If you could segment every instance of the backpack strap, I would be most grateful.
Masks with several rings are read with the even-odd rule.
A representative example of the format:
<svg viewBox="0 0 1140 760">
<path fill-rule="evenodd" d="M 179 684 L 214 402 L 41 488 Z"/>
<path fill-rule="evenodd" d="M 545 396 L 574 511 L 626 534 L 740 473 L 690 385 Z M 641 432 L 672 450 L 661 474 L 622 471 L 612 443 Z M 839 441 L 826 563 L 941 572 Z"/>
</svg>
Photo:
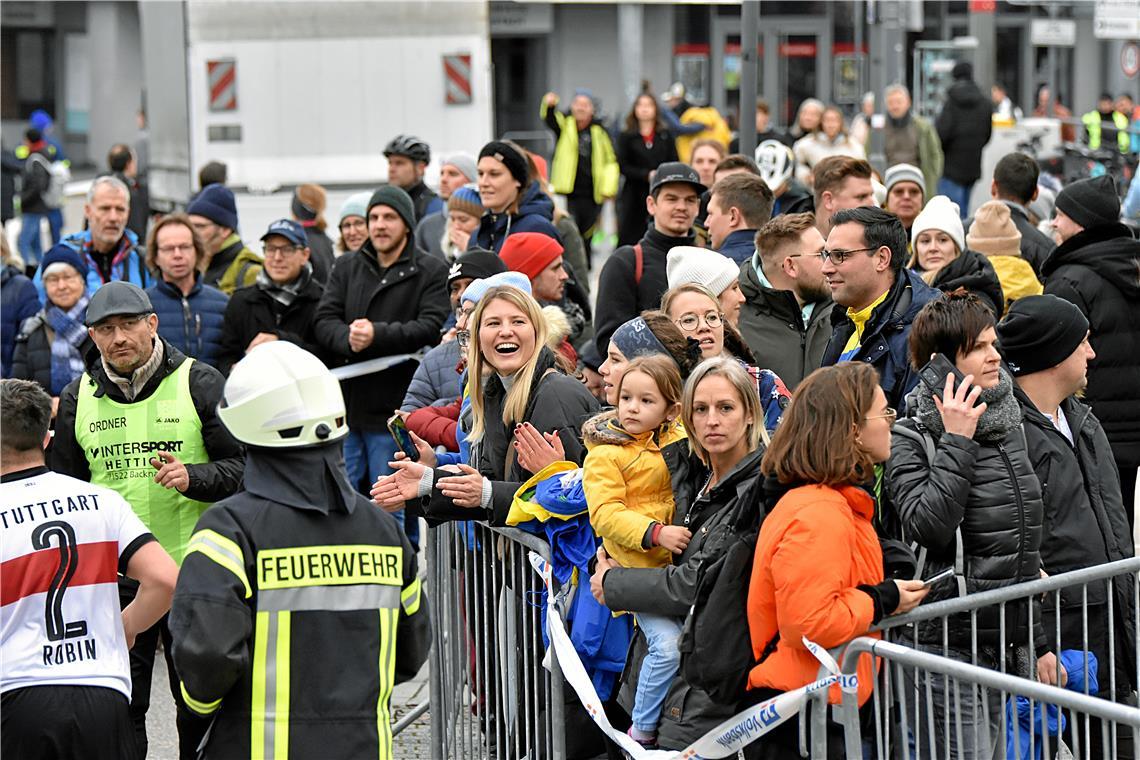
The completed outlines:
<svg viewBox="0 0 1140 760">
<path fill-rule="evenodd" d="M 235 282 L 235 290 L 244 287 L 245 276 L 249 269 L 253 266 L 253 262 L 245 261 L 239 269 Z"/>
<path fill-rule="evenodd" d="M 633 246 L 635 259 L 635 285 L 639 285 L 643 274 L 644 260 L 643 249 L 640 241 Z"/>
</svg>

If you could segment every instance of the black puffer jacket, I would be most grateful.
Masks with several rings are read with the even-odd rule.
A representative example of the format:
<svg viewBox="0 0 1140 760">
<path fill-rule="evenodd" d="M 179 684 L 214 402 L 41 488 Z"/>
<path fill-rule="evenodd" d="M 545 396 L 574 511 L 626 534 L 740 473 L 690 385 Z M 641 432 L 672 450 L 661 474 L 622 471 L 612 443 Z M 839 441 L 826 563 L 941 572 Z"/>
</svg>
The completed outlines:
<svg viewBox="0 0 1140 760">
<path fill-rule="evenodd" d="M 701 498 L 694 498 L 707 478 L 707 471 L 696 458 L 671 449 L 662 452 L 672 474 L 676 507 L 674 524 L 686 526 L 692 533 L 692 539 L 685 551 L 666 568 L 613 568 L 604 575 L 604 592 L 607 604 L 611 609 L 650 612 L 661 615 L 684 617 L 692 604 L 698 583 L 698 574 L 709 559 L 704 542 L 710 531 L 729 515 L 738 499 L 750 495 L 757 498 L 760 490 L 752 488 L 759 476 L 759 463 L 764 453 L 762 448 L 749 454 L 723 479 Z M 716 703 L 703 691 L 689 685 L 678 672 L 670 687 L 663 706 L 658 732 L 658 744 L 663 748 L 681 750 L 736 712 L 739 706 Z M 626 664 L 619 700 L 624 707 L 631 710 L 641 665 L 646 649 L 644 637 L 637 637 Z"/>
<path fill-rule="evenodd" d="M 1097 356 L 1089 363 L 1086 399 L 1103 425 L 1117 461 L 1135 467 L 1140 464 L 1140 241 L 1132 239 L 1125 225 L 1115 224 L 1086 230 L 1074 236 L 1054 250 L 1044 264 L 1045 293 L 1061 297 L 1075 304 L 1089 320 L 1090 341 Z"/>
<path fill-rule="evenodd" d="M 1004 311 L 1005 304 L 1004 295 L 996 272 L 986 256 L 967 248 L 956 258 L 943 267 L 934 277 L 932 286 L 944 292 L 950 292 L 961 287 L 983 298 L 992 308 L 999 319 Z"/>
<path fill-rule="evenodd" d="M 943 176 L 957 184 L 970 186 L 981 177 L 981 156 L 984 146 L 989 142 L 992 131 L 992 107 L 990 101 L 970 78 L 959 78 L 947 90 L 947 99 L 935 122 L 935 126 L 941 140 L 944 157 Z"/>
<path fill-rule="evenodd" d="M 600 409 L 598 402 L 579 381 L 556 370 L 554 353 L 544 346 L 537 362 L 526 411 L 522 418 L 509 425 L 502 423 L 503 408 L 506 392 L 497 375 L 491 374 L 484 391 L 486 427 L 483 437 L 478 442 L 471 442 L 471 465 L 493 484 L 491 509 L 465 509 L 457 507 L 436 489 L 421 501 L 428 522 L 439 522 L 456 519 L 488 520 L 492 525 L 504 526 L 515 493 L 521 484 L 534 474 L 521 466 L 515 457 L 511 446 L 515 423 L 529 422 L 542 433 L 558 433 L 565 450 L 565 459 L 581 464 L 587 452 L 579 436 L 582 425 Z M 436 469 L 434 482 L 454 474 Z"/>
<path fill-rule="evenodd" d="M 1001 588 L 1039 578 L 1043 513 L 1041 487 L 1029 461 L 1025 434 L 1018 426 L 997 444 L 986 444 L 954 434 L 944 434 L 934 441 L 934 461 L 929 460 L 923 437 L 931 435 L 917 418 L 911 417 L 896 423 L 886 472 L 890 499 L 900 523 L 904 538 L 927 548 L 926 572 L 931 573 L 955 565 L 957 532 L 961 535 L 967 594 Z M 994 646 L 1000 643 L 999 616 L 995 606 L 977 611 L 978 644 Z M 1023 606 L 1010 605 L 1006 612 L 1006 641 L 1026 642 L 1027 629 Z M 970 651 L 970 617 L 964 613 L 951 620 L 949 629 L 950 643 Z M 919 638 L 935 645 L 942 642 L 942 627 L 939 621 L 920 624 Z M 935 585 L 925 602 L 957 596 L 956 584 L 950 580 Z M 1035 639 L 1045 644 L 1039 625 L 1035 627 Z M 915 392 L 930 394 L 921 384 Z M 918 408 L 913 399 L 907 408 Z"/>
<path fill-rule="evenodd" d="M 1061 403 L 1061 409 L 1074 436 L 1075 444 L 1071 444 L 1021 390 L 1014 391 L 1022 407 L 1031 463 L 1041 483 L 1044 507 L 1044 533 L 1041 549 L 1042 567 L 1051 575 L 1098 565 L 1134 556 L 1134 547 L 1122 500 L 1120 485 L 1109 444 L 1101 425 L 1088 406 L 1071 396 Z M 1121 641 L 1127 642 L 1126 651 L 1118 654 L 1132 663 L 1136 655 L 1133 586 L 1135 579 L 1129 575 L 1115 578 L 1113 603 L 1117 614 L 1117 626 L 1123 626 Z M 1072 587 L 1061 592 L 1062 621 L 1081 626 L 1082 587 Z M 1107 606 L 1108 585 L 1102 582 L 1087 584 L 1087 603 L 1091 606 Z M 1056 624 L 1051 618 L 1055 608 L 1047 603 L 1043 609 L 1046 620 L 1044 629 L 1052 650 Z M 1092 640 L 1107 635 L 1106 631 L 1089 630 Z M 1062 625 L 1062 647 L 1066 648 L 1064 641 L 1069 626 Z M 1098 621 L 1095 615 L 1089 619 L 1090 630 Z M 1101 678 L 1102 684 L 1107 690 L 1108 678 Z M 1124 669 L 1134 674 L 1134 667 Z"/>
</svg>

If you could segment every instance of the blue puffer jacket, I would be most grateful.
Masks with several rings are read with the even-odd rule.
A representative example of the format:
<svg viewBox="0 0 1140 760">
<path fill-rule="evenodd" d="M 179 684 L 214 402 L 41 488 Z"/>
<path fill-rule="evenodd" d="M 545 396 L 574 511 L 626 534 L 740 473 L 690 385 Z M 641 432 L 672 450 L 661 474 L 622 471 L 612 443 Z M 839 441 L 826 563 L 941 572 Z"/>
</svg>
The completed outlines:
<svg viewBox="0 0 1140 760">
<path fill-rule="evenodd" d="M 137 237 L 132 230 L 126 228 L 113 257 L 111 267 L 111 280 L 116 281 L 120 280 L 127 281 L 144 289 L 154 283 L 154 275 L 146 268 L 144 252 L 140 249 Z M 88 268 L 86 293 L 90 297 L 104 282 L 94 259 L 91 255 L 92 245 L 91 233 L 88 229 L 62 238 L 61 243 L 72 248 L 85 258 Z M 41 300 L 46 302 L 41 269 L 35 273 L 33 280 Z"/>
<path fill-rule="evenodd" d="M 423 358 L 411 380 L 401 406 L 401 411 L 411 412 L 422 407 L 453 402 L 461 396 L 460 374 L 455 371 L 460 359 L 460 351 L 457 340 L 450 340 L 431 349 Z"/>
<path fill-rule="evenodd" d="M 40 299 L 33 283 L 15 267 L 9 265 L 4 267 L 0 276 L 0 337 L 0 356 L 2 356 L 2 371 L 0 377 L 6 378 L 10 377 L 16 334 L 22 322 L 37 313 L 41 307 Z"/>
<path fill-rule="evenodd" d="M 146 289 L 159 320 L 158 332 L 161 337 L 187 355 L 216 367 L 218 351 L 222 336 L 224 315 L 229 298 L 222 291 L 202 283 L 199 274 L 189 295 L 183 296 L 179 287 L 164 281 Z"/>
<path fill-rule="evenodd" d="M 864 331 L 860 347 L 850 360 L 865 362 L 875 367 L 880 376 L 880 384 L 890 405 L 898 410 L 901 416 L 905 410 L 906 396 L 918 382 L 917 372 L 910 366 L 908 344 L 911 324 L 922 307 L 939 296 L 940 292 L 925 283 L 916 273 L 904 269 L 891 288 L 885 300 L 874 309 Z M 847 310 L 837 306 L 832 313 L 833 332 L 824 354 L 821 366 L 836 365 L 856 327 L 847 314 Z"/>
<path fill-rule="evenodd" d="M 479 228 L 469 241 L 468 250 L 479 248 L 499 252 L 506 237 L 513 232 L 535 232 L 547 235 L 562 243 L 561 238 L 552 222 L 554 206 L 553 201 L 540 188 L 537 182 L 532 182 L 525 190 L 516 214 L 484 212 Z"/>
</svg>

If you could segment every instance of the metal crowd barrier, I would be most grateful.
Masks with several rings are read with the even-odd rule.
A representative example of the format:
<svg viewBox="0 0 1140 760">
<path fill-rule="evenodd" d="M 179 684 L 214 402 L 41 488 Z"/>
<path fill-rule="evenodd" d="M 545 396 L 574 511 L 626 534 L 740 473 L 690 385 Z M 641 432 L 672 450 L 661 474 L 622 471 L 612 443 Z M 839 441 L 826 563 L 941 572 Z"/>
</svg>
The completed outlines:
<svg viewBox="0 0 1140 760">
<path fill-rule="evenodd" d="M 853 672 L 859 653 L 870 653 L 884 659 L 870 701 L 857 713 L 853 695 L 836 714 L 846 729 L 847 756 L 861 743 L 862 757 L 920 759 L 939 758 L 1140 758 L 1140 717 L 1136 689 L 1140 676 L 1137 650 L 1140 642 L 1140 558 L 1131 558 L 1004 588 L 933 603 L 879 623 L 885 639 L 860 638 L 848 645 L 843 655 L 844 672 Z M 1037 659 L 1046 653 L 1073 649 L 1081 670 L 1070 675 L 1080 687 L 1079 692 L 1038 683 Z M 1063 723 L 1034 713 L 1044 705 L 1058 705 L 1067 716 Z M 1047 643 L 1043 649 L 1035 642 L 1031 620 L 1042 621 Z M 822 720 L 813 715 L 812 748 L 816 757 Z M 1087 653 L 1095 654 L 1097 690 L 1089 688 L 1092 665 Z M 999 638 L 996 646 L 979 630 L 996 626 Z M 1017 697 L 1022 697 L 1026 719 L 1018 719 Z"/>
<path fill-rule="evenodd" d="M 447 523 L 427 530 L 428 593 L 432 603 L 433 646 L 429 660 L 430 672 L 431 757 L 436 758 L 524 758 L 558 760 L 565 757 L 562 678 L 554 652 L 543 645 L 543 581 L 532 569 L 527 557 L 530 550 L 550 562 L 549 545 L 530 534 L 511 528 L 490 528 L 480 522 Z"/>
</svg>

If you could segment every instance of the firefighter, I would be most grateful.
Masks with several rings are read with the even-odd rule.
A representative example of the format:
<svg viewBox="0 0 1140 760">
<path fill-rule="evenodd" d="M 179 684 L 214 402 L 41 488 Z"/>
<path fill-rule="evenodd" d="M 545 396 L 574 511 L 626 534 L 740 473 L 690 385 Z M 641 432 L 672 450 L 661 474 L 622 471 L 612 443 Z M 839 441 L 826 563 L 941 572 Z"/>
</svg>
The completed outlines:
<svg viewBox="0 0 1140 760">
<path fill-rule="evenodd" d="M 345 406 L 338 381 L 316 357 L 288 341 L 257 345 L 231 371 L 218 412 L 223 423 L 246 447 L 244 491 L 215 505 L 199 519 L 181 570 L 172 607 L 173 658 L 186 704 L 203 716 L 214 715 L 213 727 L 204 745 L 204 758 L 391 757 L 389 701 L 394 684 L 414 677 L 426 658 L 430 644 L 427 605 L 417 573 L 417 559 L 394 517 L 376 508 L 351 486 L 344 466 Z"/>
</svg>

